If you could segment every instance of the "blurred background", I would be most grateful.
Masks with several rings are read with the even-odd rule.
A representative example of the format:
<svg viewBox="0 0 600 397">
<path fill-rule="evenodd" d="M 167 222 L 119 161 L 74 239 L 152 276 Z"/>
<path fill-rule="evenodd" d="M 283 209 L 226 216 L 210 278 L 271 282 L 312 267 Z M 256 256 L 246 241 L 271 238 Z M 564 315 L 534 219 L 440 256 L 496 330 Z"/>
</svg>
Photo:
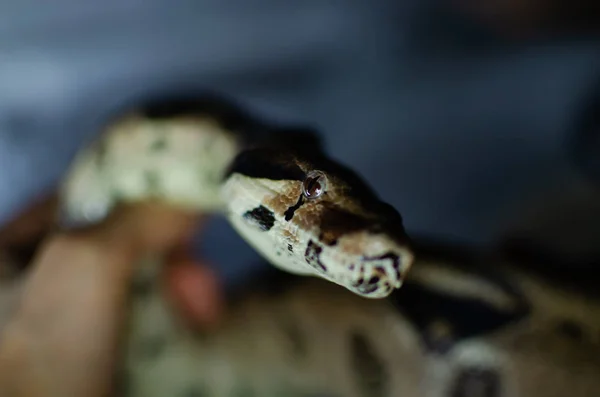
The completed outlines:
<svg viewBox="0 0 600 397">
<path fill-rule="evenodd" d="M 275 120 L 312 123 L 323 132 L 329 152 L 361 173 L 383 197 L 403 214 L 409 234 L 441 241 L 502 250 L 507 254 L 543 258 L 546 264 L 584 268 L 600 261 L 600 2 L 572 0 L 398 0 L 363 1 L 201 0 L 56 0 L 52 2 L 0 1 L 0 224 L 5 223 L 54 187 L 77 151 L 95 137 L 108 112 L 132 98 L 172 89 L 211 90 L 230 95 L 246 106 Z M 219 271 L 231 282 L 242 280 L 259 257 L 220 219 L 215 219 L 200 246 L 219 266 Z"/>
</svg>

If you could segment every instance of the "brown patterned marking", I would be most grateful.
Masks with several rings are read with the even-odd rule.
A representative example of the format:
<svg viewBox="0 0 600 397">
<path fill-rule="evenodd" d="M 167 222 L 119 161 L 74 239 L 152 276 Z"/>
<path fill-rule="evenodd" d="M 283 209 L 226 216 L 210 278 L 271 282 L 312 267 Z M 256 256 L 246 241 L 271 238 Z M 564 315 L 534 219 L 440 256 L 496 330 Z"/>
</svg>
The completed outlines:
<svg viewBox="0 0 600 397">
<path fill-rule="evenodd" d="M 299 209 L 296 212 L 293 219 L 289 222 L 303 230 L 312 230 L 319 225 L 320 222 L 322 209 L 317 202 L 308 202 Z"/>
<path fill-rule="evenodd" d="M 371 216 L 362 216 L 357 213 L 362 210 L 355 201 L 347 198 L 341 181 L 334 179 L 333 182 L 339 184 L 340 187 L 329 189 L 320 197 L 314 200 L 302 200 L 302 182 L 296 181 L 289 181 L 287 187 L 282 193 L 274 195 L 265 200 L 265 206 L 273 211 L 280 217 L 287 217 L 292 224 L 303 230 L 313 230 L 317 225 L 321 231 L 319 241 L 331 246 L 336 244 L 340 237 L 354 231 L 371 228 L 375 219 Z M 352 249 L 353 241 L 348 248 L 359 253 L 359 248 Z"/>
<path fill-rule="evenodd" d="M 281 193 L 275 194 L 270 197 L 267 197 L 264 202 L 264 205 L 271 210 L 280 217 L 284 217 L 285 212 L 292 206 L 297 202 L 298 198 L 301 193 L 301 182 L 295 181 L 285 181 L 285 187 Z"/>
<path fill-rule="evenodd" d="M 299 242 L 297 236 L 284 226 L 284 227 L 281 228 L 281 233 L 284 239 L 284 240 L 288 242 L 288 244 L 297 245 Z"/>
<path fill-rule="evenodd" d="M 264 205 L 280 217 L 285 217 L 286 213 L 290 216 L 290 207 L 295 209 L 289 222 L 303 230 L 311 230 L 317 225 L 322 228 L 326 226 L 322 237 L 324 242 L 328 242 L 333 245 L 339 236 L 351 231 L 370 226 L 370 221 L 339 206 L 340 201 L 345 206 L 356 207 L 351 200 L 342 201 L 344 196 L 337 193 L 333 190 L 327 190 L 320 198 L 313 200 L 301 200 L 302 194 L 302 182 L 296 181 L 289 181 L 287 187 L 282 193 L 274 195 L 266 199 Z M 300 199 L 303 203 L 298 206 Z M 339 203 L 334 206 L 333 202 Z"/>
<path fill-rule="evenodd" d="M 318 226 L 320 222 L 322 209 L 321 200 L 317 199 L 309 201 L 305 201 L 301 206 L 296 209 L 288 223 L 297 227 L 303 230 L 311 230 Z M 298 202 L 300 195 L 292 196 L 289 194 L 283 194 L 279 197 L 275 196 L 275 197 L 265 200 L 265 206 L 272 209 L 279 217 L 285 217 L 286 213 L 289 209 L 294 207 Z"/>
</svg>

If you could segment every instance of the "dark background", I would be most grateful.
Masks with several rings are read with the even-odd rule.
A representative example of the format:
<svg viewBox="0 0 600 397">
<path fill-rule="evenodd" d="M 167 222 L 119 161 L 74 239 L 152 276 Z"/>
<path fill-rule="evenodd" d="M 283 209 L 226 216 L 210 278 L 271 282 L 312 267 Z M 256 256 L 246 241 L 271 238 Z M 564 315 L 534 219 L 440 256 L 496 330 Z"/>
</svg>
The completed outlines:
<svg viewBox="0 0 600 397">
<path fill-rule="evenodd" d="M 5 222 L 55 185 L 77 150 L 94 137 L 108 111 L 131 98 L 172 88 L 209 89 L 229 94 L 251 108 L 274 119 L 314 123 L 323 132 L 330 154 L 359 170 L 385 199 L 401 211 L 410 234 L 481 247 L 496 247 L 509 239 L 569 266 L 594 263 L 600 258 L 599 124 L 592 120 L 600 101 L 600 61 L 600 41 L 595 31 L 595 20 L 585 25 L 568 12 L 544 9 L 544 2 L 494 1 L 348 1 L 214 0 L 105 0 L 5 1 L 0 1 L 0 223 Z M 227 276 L 243 276 L 256 256 L 222 220 L 216 220 L 204 244 Z"/>
</svg>

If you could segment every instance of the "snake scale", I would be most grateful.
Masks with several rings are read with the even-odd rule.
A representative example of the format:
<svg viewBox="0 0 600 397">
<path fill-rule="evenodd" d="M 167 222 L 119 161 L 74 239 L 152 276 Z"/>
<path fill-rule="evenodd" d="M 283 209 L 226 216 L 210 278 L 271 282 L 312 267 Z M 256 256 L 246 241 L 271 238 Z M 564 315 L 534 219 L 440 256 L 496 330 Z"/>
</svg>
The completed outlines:
<svg viewBox="0 0 600 397">
<path fill-rule="evenodd" d="M 116 395 L 124 397 L 397 397 L 551 397 L 600 395 L 600 299 L 595 294 L 575 289 L 499 260 L 425 249 L 409 245 L 398 212 L 380 200 L 357 175 L 327 157 L 315 133 L 303 127 L 268 126 L 224 103 L 168 100 L 110 123 L 107 134 L 79 156 L 65 182 L 62 220 L 68 225 L 101 221 L 117 202 L 161 198 L 168 189 L 170 202 L 196 210 L 225 213 L 234 228 L 274 266 L 249 282 L 249 287 L 232 297 L 225 325 L 215 333 L 201 334 L 186 328 L 173 313 L 160 288 L 161 258 L 148 258 L 137 274 L 131 293 L 131 312 L 122 366 L 117 373 Z"/>
</svg>

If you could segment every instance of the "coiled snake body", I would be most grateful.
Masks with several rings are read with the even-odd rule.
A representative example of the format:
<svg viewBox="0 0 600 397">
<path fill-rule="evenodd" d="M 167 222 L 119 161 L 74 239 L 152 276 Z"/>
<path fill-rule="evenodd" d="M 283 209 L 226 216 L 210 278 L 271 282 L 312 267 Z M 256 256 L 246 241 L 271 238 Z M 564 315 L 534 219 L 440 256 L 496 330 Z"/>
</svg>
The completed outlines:
<svg viewBox="0 0 600 397">
<path fill-rule="evenodd" d="M 597 298 L 575 292 L 504 265 L 491 272 L 483 271 L 489 267 L 441 257 L 434 260 L 420 259 L 398 291 L 413 260 L 398 212 L 381 201 L 355 173 L 327 158 L 313 133 L 302 129 L 264 125 L 221 103 L 186 101 L 157 101 L 111 123 L 104 137 L 77 158 L 62 190 L 63 221 L 68 225 L 101 221 L 118 201 L 131 202 L 154 198 L 201 212 L 224 212 L 235 229 L 274 266 L 275 279 L 260 276 L 268 288 L 256 288 L 233 304 L 226 326 L 214 335 L 198 335 L 181 326 L 158 289 L 159 257 L 141 267 L 132 292 L 133 299 L 126 355 L 119 382 L 120 395 L 130 397 L 231 397 L 235 396 L 286 397 L 555 397 L 600 395 L 600 303 Z"/>
<path fill-rule="evenodd" d="M 430 256 L 420 250 L 414 266 L 402 287 L 385 299 L 365 299 L 317 278 L 296 277 L 274 270 L 272 276 L 258 275 L 246 290 L 232 298 L 230 312 L 224 327 L 213 334 L 195 334 L 180 324 L 161 292 L 158 263 L 149 263 L 139 276 L 133 294 L 133 304 L 125 364 L 120 374 L 120 392 L 127 397 L 235 397 L 240 396 L 287 397 L 592 397 L 600 395 L 600 299 L 597 293 L 584 293 L 497 259 L 454 254 L 442 249 Z"/>
</svg>

